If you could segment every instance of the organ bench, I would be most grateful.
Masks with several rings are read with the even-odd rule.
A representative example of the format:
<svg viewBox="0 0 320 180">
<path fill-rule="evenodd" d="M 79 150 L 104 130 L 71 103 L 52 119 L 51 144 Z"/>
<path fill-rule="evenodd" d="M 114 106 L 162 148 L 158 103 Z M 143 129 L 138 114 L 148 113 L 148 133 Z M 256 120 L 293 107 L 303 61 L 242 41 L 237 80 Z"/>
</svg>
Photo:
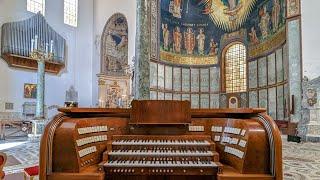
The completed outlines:
<svg viewBox="0 0 320 180">
<path fill-rule="evenodd" d="M 63 179 L 74 180 L 113 179 L 218 179 L 239 179 L 248 180 L 252 179 L 267 180 L 271 179 L 282 180 L 282 147 L 280 133 L 274 121 L 266 114 L 264 109 L 190 109 L 190 101 L 139 101 L 133 100 L 131 109 L 70 108 L 59 109 L 60 113 L 47 125 L 41 141 L 40 152 L 40 180 L 57 180 Z"/>
</svg>

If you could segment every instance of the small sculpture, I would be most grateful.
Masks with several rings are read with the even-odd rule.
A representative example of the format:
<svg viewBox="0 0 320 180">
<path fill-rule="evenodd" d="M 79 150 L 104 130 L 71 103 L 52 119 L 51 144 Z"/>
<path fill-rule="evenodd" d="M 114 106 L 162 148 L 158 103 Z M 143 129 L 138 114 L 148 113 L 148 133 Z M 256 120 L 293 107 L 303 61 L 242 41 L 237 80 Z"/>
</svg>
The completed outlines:
<svg viewBox="0 0 320 180">
<path fill-rule="evenodd" d="M 78 105 L 78 93 L 75 89 L 74 86 L 71 86 L 66 92 L 65 107 L 77 107 Z"/>
<path fill-rule="evenodd" d="M 308 88 L 306 94 L 307 98 L 307 102 L 309 106 L 313 107 L 317 102 L 317 94 L 316 89 L 312 88 Z"/>
</svg>

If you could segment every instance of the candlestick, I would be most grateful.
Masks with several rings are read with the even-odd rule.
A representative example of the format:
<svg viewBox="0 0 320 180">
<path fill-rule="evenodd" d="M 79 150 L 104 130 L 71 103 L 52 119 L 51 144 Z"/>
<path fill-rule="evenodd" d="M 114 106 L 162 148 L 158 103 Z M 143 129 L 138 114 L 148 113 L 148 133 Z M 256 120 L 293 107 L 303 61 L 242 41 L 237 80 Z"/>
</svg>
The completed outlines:
<svg viewBox="0 0 320 180">
<path fill-rule="evenodd" d="M 31 41 L 31 52 L 33 52 L 34 48 L 34 44 L 35 40 L 33 38 Z"/>
<path fill-rule="evenodd" d="M 38 50 L 38 35 L 35 35 L 35 50 Z"/>
<path fill-rule="evenodd" d="M 52 40 L 51 39 L 50 46 L 50 53 L 53 53 L 53 45 L 54 41 Z"/>
<path fill-rule="evenodd" d="M 49 45 L 50 44 L 46 43 L 45 52 L 45 56 L 48 57 L 49 53 L 48 47 L 49 49 Z"/>
</svg>

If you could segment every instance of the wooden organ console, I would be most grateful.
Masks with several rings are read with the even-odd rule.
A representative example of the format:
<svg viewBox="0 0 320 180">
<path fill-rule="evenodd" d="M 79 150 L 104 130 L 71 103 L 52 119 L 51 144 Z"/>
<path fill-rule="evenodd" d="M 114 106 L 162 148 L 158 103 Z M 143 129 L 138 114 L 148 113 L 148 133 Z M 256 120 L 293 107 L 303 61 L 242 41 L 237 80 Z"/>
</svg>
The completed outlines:
<svg viewBox="0 0 320 180">
<path fill-rule="evenodd" d="M 282 180 L 282 146 L 280 133 L 274 121 L 267 115 L 263 109 L 190 109 L 189 101 L 132 101 L 132 109 L 66 108 L 60 109 L 60 113 L 47 125 L 41 141 L 40 154 L 40 180 L 56 180 L 60 179 L 75 180 L 106 179 L 190 179 L 217 179 L 224 180 L 241 179 L 246 180 L 255 179 L 264 180 L 273 179 Z"/>
</svg>

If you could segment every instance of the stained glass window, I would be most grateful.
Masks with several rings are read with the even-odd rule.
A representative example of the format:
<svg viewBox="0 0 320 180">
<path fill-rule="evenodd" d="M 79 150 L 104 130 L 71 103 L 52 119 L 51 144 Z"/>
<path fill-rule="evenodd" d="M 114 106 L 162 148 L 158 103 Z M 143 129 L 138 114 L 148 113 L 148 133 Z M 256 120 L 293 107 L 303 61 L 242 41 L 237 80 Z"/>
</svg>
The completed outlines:
<svg viewBox="0 0 320 180">
<path fill-rule="evenodd" d="M 246 50 L 245 46 L 241 43 L 237 43 L 232 45 L 227 49 L 225 56 L 225 76 L 226 88 L 226 92 L 229 93 L 241 92 L 246 91 L 247 86 L 246 67 Z"/>
<path fill-rule="evenodd" d="M 76 27 L 77 27 L 77 20 L 78 4 L 78 0 L 64 0 L 64 23 L 71 26 Z"/>
<path fill-rule="evenodd" d="M 27 0 L 27 11 L 34 13 L 42 12 L 41 13 L 43 16 L 45 12 L 45 0 Z"/>
</svg>

